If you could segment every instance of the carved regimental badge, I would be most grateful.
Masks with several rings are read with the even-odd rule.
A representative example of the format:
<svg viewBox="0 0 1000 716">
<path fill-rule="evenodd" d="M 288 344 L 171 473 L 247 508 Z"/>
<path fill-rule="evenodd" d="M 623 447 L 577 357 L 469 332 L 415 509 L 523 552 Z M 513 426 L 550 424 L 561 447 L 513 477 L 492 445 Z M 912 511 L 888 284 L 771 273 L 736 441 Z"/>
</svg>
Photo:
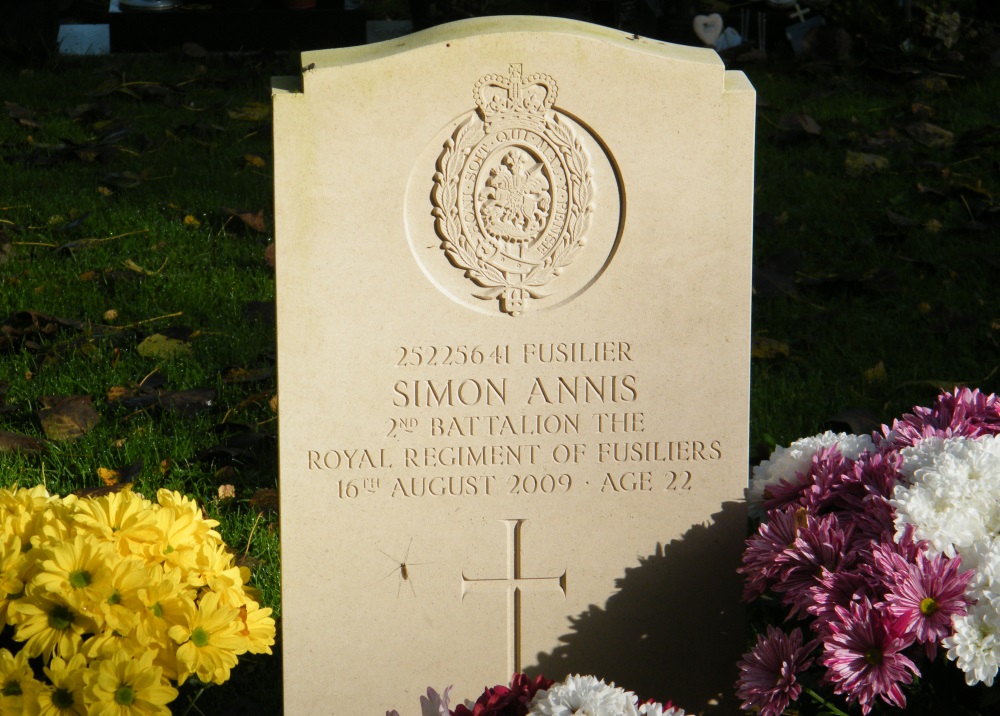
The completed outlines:
<svg viewBox="0 0 1000 716">
<path fill-rule="evenodd" d="M 522 75 L 521 64 L 511 64 L 509 76 L 491 75 L 482 78 L 473 89 L 478 111 L 460 124 L 447 141 L 437 163 L 432 197 L 436 231 L 449 261 L 484 291 L 473 294 L 482 300 L 499 300 L 500 309 L 513 317 L 528 311 L 529 301 L 547 296 L 549 286 L 584 246 L 593 208 L 594 186 L 588 153 L 568 121 L 553 109 L 557 91 L 556 80 L 545 74 Z"/>
</svg>

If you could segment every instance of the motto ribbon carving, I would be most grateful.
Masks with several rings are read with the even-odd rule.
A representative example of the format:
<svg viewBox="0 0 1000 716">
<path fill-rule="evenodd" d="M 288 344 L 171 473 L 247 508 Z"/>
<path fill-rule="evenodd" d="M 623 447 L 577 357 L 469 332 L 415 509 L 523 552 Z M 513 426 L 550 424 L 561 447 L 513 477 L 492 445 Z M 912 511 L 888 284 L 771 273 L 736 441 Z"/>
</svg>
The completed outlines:
<svg viewBox="0 0 1000 716">
<path fill-rule="evenodd" d="M 476 82 L 473 92 L 478 108 L 447 140 L 437 163 L 432 198 L 435 228 L 449 261 L 485 292 L 473 294 L 483 300 L 499 300 L 500 311 L 516 317 L 528 309 L 529 301 L 549 295 L 544 288 L 559 276 L 584 246 L 593 208 L 594 187 L 588 154 L 568 121 L 553 109 L 557 85 L 551 77 L 538 73 L 523 79 L 520 64 L 511 64 L 509 76 L 489 75 Z"/>
</svg>

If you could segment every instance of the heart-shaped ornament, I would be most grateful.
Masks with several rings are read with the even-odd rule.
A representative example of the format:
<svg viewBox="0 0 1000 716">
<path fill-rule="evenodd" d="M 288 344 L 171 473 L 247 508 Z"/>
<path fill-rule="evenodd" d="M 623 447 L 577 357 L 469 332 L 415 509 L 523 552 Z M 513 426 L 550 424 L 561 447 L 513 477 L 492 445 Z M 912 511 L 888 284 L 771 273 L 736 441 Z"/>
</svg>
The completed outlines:
<svg viewBox="0 0 1000 716">
<path fill-rule="evenodd" d="M 723 31 L 723 19 L 721 15 L 717 13 L 709 15 L 699 15 L 694 18 L 693 23 L 693 30 L 698 39 L 708 46 L 713 46 Z"/>
</svg>

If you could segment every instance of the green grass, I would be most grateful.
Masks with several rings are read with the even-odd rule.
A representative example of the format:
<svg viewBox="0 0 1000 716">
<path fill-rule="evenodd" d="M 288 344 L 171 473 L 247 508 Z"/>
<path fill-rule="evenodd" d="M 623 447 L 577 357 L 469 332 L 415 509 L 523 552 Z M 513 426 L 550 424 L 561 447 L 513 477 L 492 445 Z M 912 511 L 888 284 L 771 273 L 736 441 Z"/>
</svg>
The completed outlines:
<svg viewBox="0 0 1000 716">
<path fill-rule="evenodd" d="M 271 240 L 270 115 L 232 118 L 251 102 L 268 103 L 268 77 L 289 71 L 289 58 L 277 60 L 211 58 L 209 68 L 185 57 L 152 56 L 78 61 L 62 59 L 43 69 L 3 70 L 3 98 L 33 112 L 28 127 L 4 116 L 0 126 L 0 214 L 8 256 L 0 266 L 0 322 L 19 311 L 30 310 L 84 324 L 120 326 L 121 330 L 66 328 L 0 354 L 0 380 L 9 385 L 0 430 L 43 438 L 36 414 L 45 395 L 90 395 L 101 419 L 97 426 L 76 442 L 51 441 L 42 455 L 0 453 L 0 485 L 46 484 L 51 492 L 63 493 L 101 485 L 97 468 L 118 468 L 144 461 L 134 488 L 150 497 L 161 486 L 197 496 L 237 555 L 246 555 L 264 602 L 281 615 L 277 515 L 250 500 L 260 489 L 277 488 L 276 416 L 268 403 L 275 390 L 273 376 L 258 382 L 232 383 L 222 380 L 226 368 L 266 369 L 274 363 L 274 327 L 264 311 L 247 316 L 247 304 L 274 299 L 273 273 L 263 255 Z M 206 714 L 253 713 L 277 713 L 281 697 L 279 658 L 254 657 L 226 686 L 207 689 L 196 703 Z M 132 387 L 153 374 L 166 390 L 212 389 L 218 394 L 212 405 L 192 414 L 110 404 L 106 396 L 113 387 Z M 137 346 L 147 335 L 172 331 L 189 342 L 191 354 L 168 360 L 138 355 Z M 121 129 L 105 163 L 67 156 L 69 146 L 101 144 L 109 129 Z M 260 435 L 248 449 L 232 457 L 203 455 L 234 432 Z M 267 233 L 251 230 L 226 210 L 265 211 Z M 85 121 L 71 121 L 66 111 L 81 104 L 94 104 Z M 124 83 L 118 90 L 96 97 L 89 93 L 110 79 Z M 224 483 L 235 485 L 236 499 L 220 501 L 217 488 Z M 192 694 L 184 693 L 176 704 L 181 712 Z"/>
<path fill-rule="evenodd" d="M 787 343 L 791 356 L 753 362 L 751 435 L 759 457 L 773 439 L 782 444 L 824 428 L 845 410 L 860 411 L 881 423 L 918 404 L 928 404 L 940 389 L 964 383 L 993 393 L 998 387 L 1000 290 L 996 281 L 997 221 L 986 219 L 973 229 L 971 211 L 994 206 L 998 186 L 996 141 L 980 146 L 962 145 L 966 134 L 990 124 L 1000 112 L 1000 93 L 996 77 L 947 78 L 948 91 L 930 95 L 922 85 L 871 70 L 829 75 L 778 71 L 771 67 L 751 67 L 748 72 L 766 106 L 759 113 L 756 211 L 776 218 L 755 234 L 755 267 L 778 274 L 784 289 L 759 292 L 754 301 L 754 332 Z M 933 108 L 927 121 L 955 133 L 955 146 L 931 149 L 912 143 L 889 148 L 870 148 L 865 139 L 881 134 L 907 138 L 907 127 L 921 120 L 911 109 L 916 102 Z M 844 164 L 849 150 L 888 157 L 889 170 L 863 176 L 849 177 Z M 822 127 L 819 135 L 795 135 L 780 128 L 782 114 L 808 114 Z M 911 219 L 914 226 L 901 227 L 890 221 L 888 212 Z M 920 192 L 918 184 L 941 190 L 947 199 Z M 969 190 L 979 182 L 984 193 Z"/>
<path fill-rule="evenodd" d="M 90 395 L 102 420 L 77 442 L 51 442 L 40 456 L 0 451 L 0 486 L 45 484 L 58 493 L 101 485 L 96 470 L 144 462 L 134 488 L 149 496 L 162 486 L 198 497 L 236 553 L 246 555 L 265 603 L 280 615 L 278 516 L 260 503 L 258 490 L 277 487 L 273 377 L 251 383 L 224 382 L 226 368 L 266 368 L 274 362 L 274 327 L 265 318 L 248 319 L 247 304 L 274 299 L 273 274 L 263 258 L 272 227 L 270 117 L 244 112 L 250 102 L 268 103 L 269 76 L 294 73 L 296 58 L 216 57 L 198 60 L 179 55 L 53 61 L 46 67 L 0 69 L 0 98 L 31 110 L 34 127 L 0 116 L 0 322 L 25 309 L 120 331 L 63 329 L 0 353 L 0 380 L 8 384 L 0 430 L 44 437 L 35 413 L 46 395 Z M 995 278 L 1000 255 L 995 198 L 1000 186 L 996 134 L 975 145 L 960 140 L 1000 116 L 1000 77 L 995 73 L 948 79 L 948 91 L 930 94 L 915 75 L 892 76 L 869 67 L 811 74 L 777 63 L 746 68 L 763 101 L 758 120 L 754 335 L 777 340 L 788 353 L 753 359 L 751 433 L 755 459 L 773 447 L 858 417 L 883 422 L 934 397 L 939 388 L 965 383 L 993 393 L 999 385 L 1000 284 Z M 210 688 L 195 704 L 204 714 L 278 713 L 282 689 L 278 656 L 246 659 L 226 686 Z M 192 414 L 110 404 L 108 390 L 137 385 L 152 374 L 169 390 L 210 389 L 218 393 L 212 405 Z M 871 150 L 864 140 L 880 132 L 906 136 L 916 102 L 934 108 L 929 121 L 954 132 L 958 143 L 933 150 L 917 145 Z M 171 360 L 143 357 L 136 348 L 147 335 L 172 331 L 188 340 L 191 354 Z M 852 178 L 844 167 L 848 150 L 886 155 L 889 170 Z M 260 437 L 234 457 L 204 455 L 235 431 Z M 823 128 L 817 137 L 781 130 L 784 114 L 808 114 Z M 87 161 L 87 151 L 69 156 L 74 145 L 99 145 L 102 136 L 113 137 L 105 161 Z M 264 211 L 266 233 L 248 228 L 225 209 Z M 235 500 L 219 501 L 217 490 L 223 482 L 236 486 Z M 81 121 L 67 111 L 82 104 L 96 105 Z M 93 96 L 109 79 L 124 83 L 116 91 Z M 913 226 L 896 226 L 886 211 L 912 220 Z M 945 198 L 919 191 L 918 184 L 942 191 Z M 179 714 L 194 694 L 188 691 L 177 703 Z M 972 211 L 980 212 L 979 228 L 970 228 Z"/>
</svg>

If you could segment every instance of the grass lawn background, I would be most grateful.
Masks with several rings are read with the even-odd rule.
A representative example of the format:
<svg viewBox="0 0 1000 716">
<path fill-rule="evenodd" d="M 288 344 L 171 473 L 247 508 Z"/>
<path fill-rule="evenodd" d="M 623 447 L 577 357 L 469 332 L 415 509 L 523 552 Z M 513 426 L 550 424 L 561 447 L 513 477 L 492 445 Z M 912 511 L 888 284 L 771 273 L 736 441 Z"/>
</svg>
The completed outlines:
<svg viewBox="0 0 1000 716">
<path fill-rule="evenodd" d="M 118 470 L 148 497 L 163 486 L 196 496 L 262 590 L 264 603 L 280 615 L 273 309 L 274 282 L 266 251 L 273 239 L 269 77 L 297 73 L 297 56 L 192 57 L 177 54 L 54 60 L 29 67 L 0 66 L 0 213 L 0 430 L 15 435 L 0 437 L 0 486 L 46 484 L 54 494 L 101 486 L 108 470 Z M 1000 299 L 997 191 L 1000 187 L 1000 76 L 987 65 L 902 57 L 899 53 L 850 67 L 776 61 L 744 67 L 759 93 L 751 427 L 752 459 L 759 460 L 777 445 L 827 429 L 866 431 L 960 383 L 995 393 L 1000 382 Z M 206 689 L 190 713 L 280 713 L 280 658 L 244 657 L 228 685 Z M 38 415 L 52 396 L 88 397 L 99 421 L 76 440 L 49 439 Z M 15 450 L 27 438 L 45 442 L 41 451 Z M 196 694 L 188 688 L 174 706 L 181 714 Z M 154 334 L 164 337 L 158 347 L 139 346 Z"/>
</svg>

